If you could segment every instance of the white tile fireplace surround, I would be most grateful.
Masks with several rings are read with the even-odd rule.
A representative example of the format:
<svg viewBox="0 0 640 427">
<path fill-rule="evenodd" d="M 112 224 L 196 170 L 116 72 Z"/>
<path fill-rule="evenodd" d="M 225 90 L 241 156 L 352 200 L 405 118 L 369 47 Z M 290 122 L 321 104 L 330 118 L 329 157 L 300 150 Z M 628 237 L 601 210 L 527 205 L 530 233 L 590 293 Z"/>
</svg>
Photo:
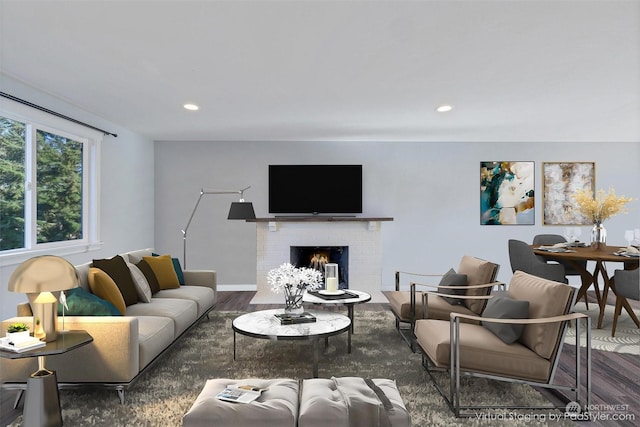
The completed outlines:
<svg viewBox="0 0 640 427">
<path fill-rule="evenodd" d="M 322 217 L 283 217 L 279 218 L 256 218 L 257 232 L 257 292 L 250 304 L 275 304 L 283 302 L 283 295 L 274 294 L 270 289 L 266 279 L 268 271 L 290 261 L 290 246 L 349 246 L 349 288 L 366 292 L 372 295 L 371 302 L 388 302 L 381 291 L 382 284 L 381 269 L 382 262 L 381 231 L 383 221 L 392 221 L 394 218 Z"/>
</svg>

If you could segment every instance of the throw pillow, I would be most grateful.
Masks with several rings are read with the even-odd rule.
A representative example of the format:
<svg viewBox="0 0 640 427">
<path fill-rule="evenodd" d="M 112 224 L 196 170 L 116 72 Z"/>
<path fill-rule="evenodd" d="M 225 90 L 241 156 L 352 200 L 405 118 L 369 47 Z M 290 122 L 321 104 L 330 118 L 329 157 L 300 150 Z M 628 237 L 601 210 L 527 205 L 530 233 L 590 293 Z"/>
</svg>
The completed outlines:
<svg viewBox="0 0 640 427">
<path fill-rule="evenodd" d="M 135 265 L 131 264 L 127 264 L 130 270 L 136 289 L 138 296 L 139 301 L 147 303 L 151 302 L 152 292 L 148 281 L 143 273 L 140 268 Z"/>
<path fill-rule="evenodd" d="M 117 255 L 110 259 L 103 259 L 93 260 L 92 266 L 100 269 L 107 273 L 111 277 L 118 287 L 127 306 L 132 305 L 137 303 L 138 297 L 134 282 L 129 269 L 124 259 L 119 255 Z"/>
<path fill-rule="evenodd" d="M 467 275 L 461 274 L 457 274 L 454 269 L 450 269 L 449 271 L 442 276 L 439 286 L 467 286 Z M 455 289 L 443 288 L 439 287 L 438 290 L 439 293 L 453 295 L 466 295 L 466 289 Z M 459 305 L 464 303 L 463 299 L 444 297 L 442 298 L 450 304 L 453 305 Z"/>
<path fill-rule="evenodd" d="M 526 319 L 529 315 L 529 301 L 515 300 L 506 296 L 497 296 L 489 300 L 481 317 L 491 318 L 508 319 Z M 511 324 L 482 322 L 482 326 L 492 332 L 505 343 L 510 344 L 518 340 L 522 334 L 525 325 L 521 324 Z"/>
<path fill-rule="evenodd" d="M 157 257 L 149 256 L 142 257 L 149 265 L 157 278 L 160 290 L 180 288 L 180 286 L 170 255 L 162 255 Z"/>
<path fill-rule="evenodd" d="M 105 272 L 99 268 L 91 267 L 89 271 L 88 279 L 91 292 L 95 295 L 113 304 L 123 316 L 126 311 L 126 305 L 120 290 L 112 278 Z"/>
<path fill-rule="evenodd" d="M 152 293 L 153 294 L 157 293 L 160 289 L 158 281 L 153 271 L 148 263 L 144 259 L 135 264 L 140 270 L 146 278 Z"/>
<path fill-rule="evenodd" d="M 64 309 L 64 314 L 68 316 L 121 316 L 122 314 L 113 304 L 89 292 L 82 287 L 78 287 L 65 291 L 66 300 L 68 309 Z M 63 306 L 60 302 L 58 305 L 58 315 L 63 315 Z"/>
<path fill-rule="evenodd" d="M 174 267 L 174 269 L 178 278 L 178 281 L 180 285 L 184 285 L 185 284 L 184 279 L 184 275 L 179 259 L 177 258 L 172 257 L 171 259 Z M 152 256 L 156 257 L 161 255 L 156 253 L 152 253 Z"/>
</svg>

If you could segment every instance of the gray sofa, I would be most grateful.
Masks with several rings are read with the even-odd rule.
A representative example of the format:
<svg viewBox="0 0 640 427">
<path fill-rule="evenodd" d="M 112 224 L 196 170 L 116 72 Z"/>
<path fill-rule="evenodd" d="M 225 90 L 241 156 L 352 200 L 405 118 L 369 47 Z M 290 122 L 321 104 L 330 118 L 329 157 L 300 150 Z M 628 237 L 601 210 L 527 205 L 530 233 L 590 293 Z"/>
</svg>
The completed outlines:
<svg viewBox="0 0 640 427">
<path fill-rule="evenodd" d="M 190 328 L 195 325 L 216 306 L 216 272 L 211 270 L 185 270 L 184 275 L 184 285 L 176 289 L 164 289 L 154 294 L 148 303 L 140 302 L 127 306 L 125 316 L 65 316 L 65 330 L 86 330 L 95 340 L 90 344 L 61 355 L 46 357 L 46 368 L 56 371 L 60 388 L 86 386 L 111 388 L 119 392 L 120 400 L 124 403 L 124 391 L 165 351 L 169 348 Z M 24 390 L 29 375 L 37 370 L 37 357 L 11 360 L 0 358 L 0 379 L 3 388 Z M 2 321 L 2 331 L 11 323 L 18 322 L 32 323 L 31 309 L 28 303 L 18 305 L 18 316 Z M 152 255 L 151 248 L 120 254 L 125 261 L 135 264 L 143 257 Z M 75 266 L 81 286 L 89 291 L 88 274 L 91 263 Z"/>
</svg>

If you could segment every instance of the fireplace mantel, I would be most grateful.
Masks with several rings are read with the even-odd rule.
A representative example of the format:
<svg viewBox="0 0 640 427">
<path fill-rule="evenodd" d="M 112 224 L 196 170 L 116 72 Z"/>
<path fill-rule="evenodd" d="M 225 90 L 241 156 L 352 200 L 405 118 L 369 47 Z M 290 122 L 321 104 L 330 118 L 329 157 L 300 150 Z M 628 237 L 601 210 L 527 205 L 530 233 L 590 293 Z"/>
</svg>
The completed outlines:
<svg viewBox="0 0 640 427">
<path fill-rule="evenodd" d="M 393 217 L 361 217 L 339 216 L 284 216 L 282 217 L 258 218 L 246 220 L 248 222 L 355 222 L 370 222 L 389 221 L 393 221 Z"/>
<path fill-rule="evenodd" d="M 295 216 L 260 218 L 247 221 L 257 223 L 257 260 L 256 273 L 257 292 L 251 304 L 270 304 L 283 302 L 283 296 L 274 294 L 270 289 L 266 281 L 267 273 L 290 259 L 290 246 L 349 246 L 349 288 L 364 291 L 372 295 L 372 302 L 387 302 L 381 291 L 382 287 L 381 267 L 382 259 L 382 246 L 381 229 L 382 222 L 393 221 L 392 217 L 369 217 L 317 216 Z"/>
</svg>

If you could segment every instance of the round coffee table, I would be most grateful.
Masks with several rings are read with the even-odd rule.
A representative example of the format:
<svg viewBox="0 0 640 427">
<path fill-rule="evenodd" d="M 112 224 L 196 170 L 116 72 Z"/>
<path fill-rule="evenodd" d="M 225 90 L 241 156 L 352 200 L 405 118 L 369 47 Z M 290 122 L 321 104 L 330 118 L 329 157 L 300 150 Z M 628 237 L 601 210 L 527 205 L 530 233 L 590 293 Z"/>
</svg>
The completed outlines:
<svg viewBox="0 0 640 427">
<path fill-rule="evenodd" d="M 244 314 L 234 319 L 232 325 L 234 333 L 234 342 L 233 346 L 234 361 L 236 357 L 236 333 L 254 338 L 276 340 L 311 340 L 313 345 L 313 377 L 318 378 L 319 339 L 339 334 L 350 330 L 351 320 L 347 316 L 327 311 L 316 311 L 312 310 L 306 311 L 316 317 L 316 322 L 293 324 L 282 325 L 275 315 L 283 313 L 283 309 L 272 309 L 252 312 Z M 348 334 L 348 347 L 350 352 L 352 335 Z"/>
<path fill-rule="evenodd" d="M 354 332 L 354 305 L 358 304 L 365 303 L 371 300 L 371 295 L 366 292 L 348 289 L 350 290 L 343 290 L 349 294 L 343 295 L 323 295 L 316 292 L 312 294 L 306 291 L 303 296 L 303 302 L 321 305 L 334 304 L 341 304 L 347 307 L 348 316 L 351 322 L 350 334 Z M 350 293 L 354 297 L 348 297 Z"/>
</svg>

